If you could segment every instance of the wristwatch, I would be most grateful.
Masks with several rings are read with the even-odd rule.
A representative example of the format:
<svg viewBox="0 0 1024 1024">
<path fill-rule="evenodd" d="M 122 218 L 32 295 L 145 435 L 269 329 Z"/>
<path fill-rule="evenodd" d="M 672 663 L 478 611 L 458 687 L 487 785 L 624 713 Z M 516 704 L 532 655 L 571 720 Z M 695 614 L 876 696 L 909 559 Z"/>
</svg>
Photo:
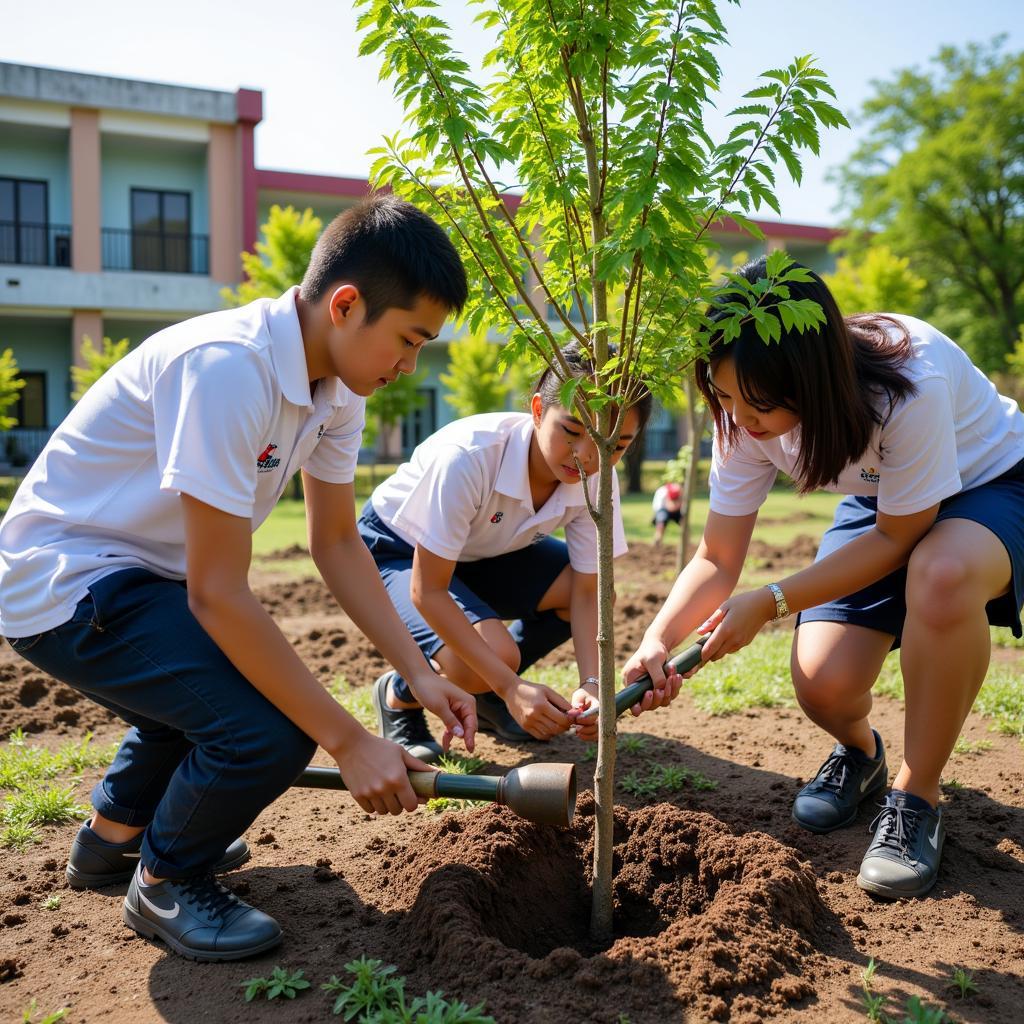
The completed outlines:
<svg viewBox="0 0 1024 1024">
<path fill-rule="evenodd" d="M 776 613 L 772 621 L 776 621 L 784 618 L 790 615 L 790 610 L 785 596 L 780 586 L 776 583 L 770 583 L 765 586 L 770 590 L 774 597 L 776 608 Z"/>
</svg>

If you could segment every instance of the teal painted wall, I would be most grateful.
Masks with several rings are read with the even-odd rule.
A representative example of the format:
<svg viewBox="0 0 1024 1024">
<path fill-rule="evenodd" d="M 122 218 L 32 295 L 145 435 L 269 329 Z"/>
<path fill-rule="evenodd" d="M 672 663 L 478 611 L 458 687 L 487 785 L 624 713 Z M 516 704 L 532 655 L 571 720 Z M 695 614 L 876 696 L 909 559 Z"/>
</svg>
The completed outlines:
<svg viewBox="0 0 1024 1024">
<path fill-rule="evenodd" d="M 192 234 L 209 234 L 207 158 L 205 149 L 190 143 L 179 148 L 167 142 L 105 136 L 102 140 L 102 228 L 131 228 L 131 188 L 145 188 L 191 193 Z"/>
<path fill-rule="evenodd" d="M 3 125 L 0 129 L 0 176 L 44 180 L 48 182 L 49 222 L 55 224 L 70 225 L 71 219 L 70 183 L 67 133 L 34 131 L 11 125 Z"/>
<path fill-rule="evenodd" d="M 57 426 L 73 405 L 70 399 L 71 319 L 32 319 L 0 316 L 0 350 L 10 347 L 21 371 L 28 372 L 44 372 L 46 376 L 46 410 L 49 427 Z"/>
</svg>

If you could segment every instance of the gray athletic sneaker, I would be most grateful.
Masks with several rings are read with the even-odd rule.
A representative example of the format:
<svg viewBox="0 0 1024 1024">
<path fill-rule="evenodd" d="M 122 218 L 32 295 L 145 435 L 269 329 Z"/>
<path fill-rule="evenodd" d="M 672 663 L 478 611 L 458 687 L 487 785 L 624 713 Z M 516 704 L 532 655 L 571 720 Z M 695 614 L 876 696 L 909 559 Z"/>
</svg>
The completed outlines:
<svg viewBox="0 0 1024 1024">
<path fill-rule="evenodd" d="M 124 843 L 118 844 L 107 842 L 91 829 L 91 820 L 81 826 L 72 845 L 66 869 L 66 877 L 71 888 L 78 890 L 99 888 L 129 881 L 139 864 L 143 833 Z M 235 869 L 250 859 L 250 850 L 244 839 L 239 838 L 232 843 L 212 870 L 217 874 Z"/>
<path fill-rule="evenodd" d="M 387 703 L 388 690 L 396 673 L 392 670 L 379 677 L 373 685 L 372 702 L 376 712 L 380 735 L 397 743 L 417 758 L 427 763 L 434 763 L 444 754 L 443 748 L 432 736 L 422 708 L 406 709 L 391 709 Z"/>
<path fill-rule="evenodd" d="M 911 898 L 925 895 L 935 883 L 945 836 L 945 830 L 941 810 L 933 808 L 923 800 L 898 790 L 894 790 L 888 794 L 880 812 L 870 826 L 874 837 L 863 858 L 857 880 L 859 886 L 870 893 L 888 899 Z"/>
<path fill-rule="evenodd" d="M 814 779 L 800 790 L 795 799 L 792 812 L 793 820 L 807 830 L 817 833 L 827 833 L 850 824 L 855 820 L 860 804 L 883 790 L 887 783 L 887 768 L 884 747 L 878 731 L 872 730 L 877 743 L 877 756 L 872 758 L 859 749 L 837 744 L 832 753 L 820 767 Z"/>
<path fill-rule="evenodd" d="M 158 938 L 179 955 L 195 961 L 226 961 L 240 959 L 263 952 L 277 945 L 282 939 L 282 930 L 274 919 L 245 903 L 217 882 L 212 874 L 183 880 L 166 880 L 148 887 L 141 882 L 141 865 L 133 876 L 124 902 L 123 921 L 146 938 Z"/>
</svg>

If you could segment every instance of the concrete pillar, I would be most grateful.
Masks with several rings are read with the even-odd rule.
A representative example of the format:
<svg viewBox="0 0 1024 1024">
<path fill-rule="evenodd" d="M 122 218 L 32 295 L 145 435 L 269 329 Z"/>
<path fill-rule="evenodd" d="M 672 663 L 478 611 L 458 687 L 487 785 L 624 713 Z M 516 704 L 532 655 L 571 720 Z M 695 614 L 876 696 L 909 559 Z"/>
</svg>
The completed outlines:
<svg viewBox="0 0 1024 1024">
<path fill-rule="evenodd" d="M 239 187 L 240 160 L 236 125 L 211 124 L 208 155 L 209 224 L 210 256 L 209 273 L 214 280 L 227 283 L 235 283 L 241 280 L 241 267 L 240 254 L 243 248 L 242 231 L 242 191 Z"/>
<path fill-rule="evenodd" d="M 72 364 L 80 367 L 86 365 L 82 355 L 82 345 L 85 337 L 89 337 L 93 345 L 98 349 L 102 347 L 104 331 L 102 312 L 98 310 L 74 310 L 72 321 Z"/>
<path fill-rule="evenodd" d="M 99 120 L 99 112 L 93 109 L 73 108 L 71 114 L 70 143 L 69 147 L 72 217 L 72 267 L 76 272 L 95 273 L 101 271 L 101 154 Z"/>
</svg>

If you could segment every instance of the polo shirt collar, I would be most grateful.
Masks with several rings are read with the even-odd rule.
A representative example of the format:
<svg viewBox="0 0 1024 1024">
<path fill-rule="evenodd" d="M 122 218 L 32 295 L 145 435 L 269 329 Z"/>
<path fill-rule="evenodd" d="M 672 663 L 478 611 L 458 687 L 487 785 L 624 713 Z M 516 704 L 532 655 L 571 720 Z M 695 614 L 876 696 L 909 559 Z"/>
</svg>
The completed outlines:
<svg viewBox="0 0 1024 1024">
<path fill-rule="evenodd" d="M 504 451 L 494 487 L 495 491 L 518 500 L 528 508 L 533 509 L 533 501 L 529 480 L 529 453 L 534 429 L 532 419 L 529 415 L 522 424 L 518 425 L 510 432 Z M 560 483 L 543 507 L 548 508 L 559 502 L 562 508 L 585 504 L 581 486 Z"/>
<path fill-rule="evenodd" d="M 309 409 L 313 407 L 302 335 L 296 305 L 299 287 L 295 286 L 270 302 L 265 311 L 265 317 L 271 340 L 272 359 L 282 393 L 287 400 L 294 405 Z M 329 405 L 336 408 L 346 405 L 347 389 L 339 378 L 331 377 L 324 380 L 318 390 Z"/>
</svg>

